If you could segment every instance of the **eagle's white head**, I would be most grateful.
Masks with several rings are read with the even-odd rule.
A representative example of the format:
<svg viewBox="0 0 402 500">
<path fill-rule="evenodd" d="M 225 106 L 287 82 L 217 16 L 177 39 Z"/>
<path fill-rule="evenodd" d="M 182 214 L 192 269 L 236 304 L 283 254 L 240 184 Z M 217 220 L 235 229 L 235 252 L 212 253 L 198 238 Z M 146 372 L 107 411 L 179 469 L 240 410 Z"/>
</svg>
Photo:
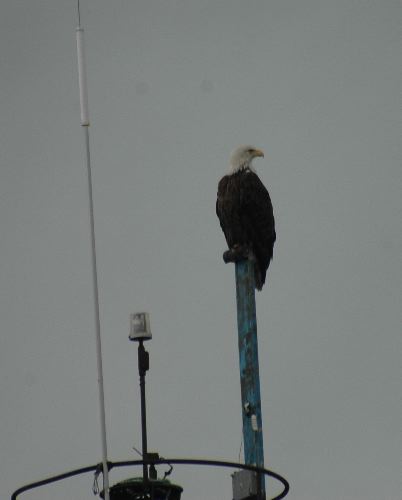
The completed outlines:
<svg viewBox="0 0 402 500">
<path fill-rule="evenodd" d="M 232 154 L 230 160 L 230 174 L 233 174 L 243 169 L 248 168 L 253 171 L 254 171 L 251 164 L 252 160 L 256 157 L 264 157 L 263 151 L 249 145 L 238 147 Z"/>
</svg>

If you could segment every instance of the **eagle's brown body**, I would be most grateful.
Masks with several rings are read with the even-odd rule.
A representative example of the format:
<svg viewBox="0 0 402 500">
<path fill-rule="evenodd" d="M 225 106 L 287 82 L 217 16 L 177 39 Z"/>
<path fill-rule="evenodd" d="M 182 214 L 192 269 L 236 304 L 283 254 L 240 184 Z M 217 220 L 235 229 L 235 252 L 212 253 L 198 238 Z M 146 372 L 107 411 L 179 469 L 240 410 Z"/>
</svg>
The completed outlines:
<svg viewBox="0 0 402 500">
<path fill-rule="evenodd" d="M 244 168 L 225 176 L 219 181 L 216 208 L 216 212 L 230 250 L 242 249 L 246 248 L 252 255 L 255 261 L 255 275 L 256 287 L 259 291 L 264 284 L 267 270 L 273 255 L 273 247 L 276 239 L 274 215 L 271 200 L 267 190 L 255 172 L 248 168 Z"/>
</svg>

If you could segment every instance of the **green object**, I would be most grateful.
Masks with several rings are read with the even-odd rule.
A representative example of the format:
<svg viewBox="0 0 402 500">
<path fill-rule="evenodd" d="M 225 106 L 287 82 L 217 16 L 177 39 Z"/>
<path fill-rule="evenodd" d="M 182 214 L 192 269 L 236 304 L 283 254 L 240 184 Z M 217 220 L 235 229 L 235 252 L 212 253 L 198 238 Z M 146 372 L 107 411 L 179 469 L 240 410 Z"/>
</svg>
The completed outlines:
<svg viewBox="0 0 402 500">
<path fill-rule="evenodd" d="M 132 478 L 119 482 L 110 488 L 110 500 L 141 500 L 146 498 L 150 498 L 154 500 L 180 500 L 183 489 L 182 487 L 174 484 L 167 480 L 157 479 L 149 479 L 144 485 L 143 477 L 138 478 Z M 103 491 L 101 495 L 103 499 Z"/>
</svg>

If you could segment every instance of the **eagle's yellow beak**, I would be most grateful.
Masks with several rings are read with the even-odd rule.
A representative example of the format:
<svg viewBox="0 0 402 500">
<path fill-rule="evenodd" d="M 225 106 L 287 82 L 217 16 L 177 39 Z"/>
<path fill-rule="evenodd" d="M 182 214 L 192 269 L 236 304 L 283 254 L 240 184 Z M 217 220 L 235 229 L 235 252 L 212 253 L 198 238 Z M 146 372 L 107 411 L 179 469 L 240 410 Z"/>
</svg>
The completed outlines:
<svg viewBox="0 0 402 500">
<path fill-rule="evenodd" d="M 254 151 L 254 155 L 252 156 L 257 157 L 262 157 L 263 159 L 264 155 L 264 152 L 262 150 L 256 149 Z"/>
</svg>

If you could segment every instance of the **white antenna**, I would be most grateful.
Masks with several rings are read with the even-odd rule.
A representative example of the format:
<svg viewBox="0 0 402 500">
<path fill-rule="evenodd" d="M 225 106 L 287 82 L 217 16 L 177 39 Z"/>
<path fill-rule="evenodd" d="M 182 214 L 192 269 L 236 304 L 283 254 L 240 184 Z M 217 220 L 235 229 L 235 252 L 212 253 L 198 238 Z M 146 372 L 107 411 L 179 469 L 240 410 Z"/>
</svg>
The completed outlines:
<svg viewBox="0 0 402 500">
<path fill-rule="evenodd" d="M 107 448 L 105 414 L 104 392 L 102 358 L 100 326 L 99 298 L 97 274 L 96 254 L 92 187 L 91 164 L 89 136 L 89 122 L 88 99 L 84 47 L 84 31 L 81 26 L 80 13 L 80 0 L 78 0 L 78 26 L 76 32 L 79 82 L 81 113 L 81 124 L 85 133 L 86 158 L 88 181 L 89 204 L 90 226 L 91 230 L 92 262 L 93 288 L 96 335 L 97 366 L 98 376 L 100 418 L 102 442 L 102 458 L 103 468 L 104 496 L 105 500 L 109 500 L 109 480 L 107 458 Z"/>
</svg>

